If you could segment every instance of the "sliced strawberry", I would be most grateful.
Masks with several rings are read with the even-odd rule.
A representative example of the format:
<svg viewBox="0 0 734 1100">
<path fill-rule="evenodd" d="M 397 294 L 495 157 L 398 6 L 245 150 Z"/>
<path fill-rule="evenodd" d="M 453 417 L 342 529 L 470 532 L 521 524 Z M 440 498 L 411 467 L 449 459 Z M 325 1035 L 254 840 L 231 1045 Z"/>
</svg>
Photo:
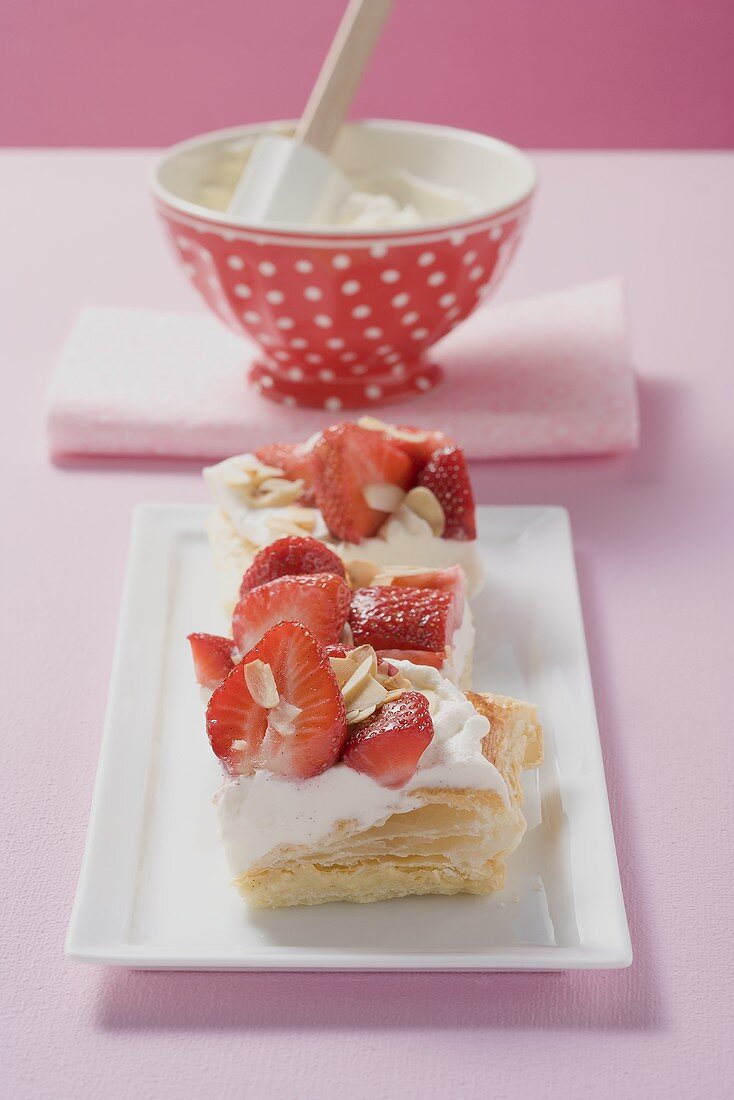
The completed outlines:
<svg viewBox="0 0 734 1100">
<path fill-rule="evenodd" d="M 377 650 L 424 650 L 443 652 L 446 645 L 451 643 L 454 626 L 454 597 L 451 592 L 432 589 L 385 586 L 374 586 L 355 590 L 353 594 L 349 618 L 355 645 L 368 644 Z"/>
<path fill-rule="evenodd" d="M 388 484 L 407 489 L 412 481 L 412 463 L 406 454 L 380 433 L 362 428 L 352 423 L 342 423 L 324 431 L 313 452 L 315 499 L 328 528 L 334 537 L 351 542 L 357 542 L 376 533 L 389 513 L 369 507 L 363 491 L 367 485 Z"/>
<path fill-rule="evenodd" d="M 319 774 L 339 760 L 347 735 L 344 701 L 328 659 L 312 635 L 300 623 L 282 622 L 269 630 L 215 691 L 209 702 L 206 719 L 207 731 L 213 750 L 231 774 L 251 774 L 256 768 L 264 768 L 275 774 L 289 778 L 306 779 Z M 267 665 L 278 695 L 276 706 L 266 705 L 251 685 L 258 681 L 248 678 L 246 667 L 256 661 Z"/>
<path fill-rule="evenodd" d="M 343 760 L 347 766 L 370 777 L 383 786 L 396 789 L 403 786 L 414 776 L 421 756 L 433 738 L 434 730 L 427 699 L 422 693 L 415 691 L 403 692 L 399 698 L 382 706 L 374 716 L 352 730 L 345 746 Z"/>
<path fill-rule="evenodd" d="M 462 449 L 455 445 L 450 445 L 433 453 L 419 477 L 419 483 L 432 491 L 441 504 L 445 515 L 445 529 L 442 537 L 460 540 L 476 539 L 475 503 L 467 465 Z"/>
<path fill-rule="evenodd" d="M 323 648 L 325 653 L 328 657 L 343 658 L 355 647 L 341 643 L 327 644 Z"/>
<path fill-rule="evenodd" d="M 309 629 L 319 643 L 328 644 L 337 642 L 349 612 L 351 590 L 341 577 L 325 573 L 300 576 L 286 576 L 268 582 L 246 592 L 240 599 L 233 614 L 232 631 L 236 643 L 241 652 L 246 652 L 259 641 L 270 627 L 285 620 L 300 622 Z"/>
<path fill-rule="evenodd" d="M 452 439 L 439 430 L 428 430 L 405 425 L 398 425 L 398 430 L 404 433 L 415 433 L 415 439 L 392 439 L 413 461 L 415 473 L 418 474 L 429 460 L 434 451 L 443 447 L 454 444 Z"/>
<path fill-rule="evenodd" d="M 267 465 L 281 469 L 289 480 L 303 479 L 304 489 L 298 502 L 303 506 L 314 506 L 313 485 L 312 449 L 303 444 L 274 443 L 266 445 L 255 452 L 257 458 Z"/>
<path fill-rule="evenodd" d="M 234 666 L 235 662 L 239 658 L 233 639 L 204 633 L 193 633 L 187 636 L 191 648 L 197 682 L 205 688 L 215 688 L 225 679 Z"/>
<path fill-rule="evenodd" d="M 416 665 L 422 665 L 442 669 L 446 660 L 446 655 L 445 651 L 387 649 L 377 651 L 378 658 L 386 660 L 404 660 Z"/>
<path fill-rule="evenodd" d="M 286 536 L 268 545 L 258 552 L 251 565 L 245 573 L 240 588 L 240 595 L 256 587 L 283 576 L 330 573 L 345 577 L 345 568 L 341 559 L 323 543 L 310 537 Z"/>
<path fill-rule="evenodd" d="M 449 635 L 453 635 L 454 630 L 460 625 L 463 618 L 465 603 L 465 574 L 459 565 L 443 569 L 429 570 L 419 573 L 411 573 L 394 576 L 391 581 L 391 586 L 433 589 L 451 592 L 453 599 L 453 609 L 448 628 Z"/>
</svg>

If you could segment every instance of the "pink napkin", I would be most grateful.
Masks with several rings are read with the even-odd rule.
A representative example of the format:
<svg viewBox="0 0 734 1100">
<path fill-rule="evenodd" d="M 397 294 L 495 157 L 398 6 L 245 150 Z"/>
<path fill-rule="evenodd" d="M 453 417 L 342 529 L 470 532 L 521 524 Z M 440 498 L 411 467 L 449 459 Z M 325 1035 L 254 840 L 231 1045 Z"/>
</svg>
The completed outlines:
<svg viewBox="0 0 734 1100">
<path fill-rule="evenodd" d="M 609 280 L 480 311 L 433 349 L 432 359 L 446 368 L 446 383 L 431 394 L 413 401 L 369 411 L 393 422 L 441 428 L 460 441 L 471 459 L 596 454 L 627 450 L 638 445 L 639 419 L 635 379 L 628 354 L 622 285 Z M 303 439 L 336 418 L 327 411 L 283 408 L 259 396 L 245 385 L 244 371 L 255 350 L 208 315 L 86 307 L 77 320 L 56 367 L 48 395 L 47 426 L 52 455 L 160 456 L 216 459 L 258 447 L 267 442 Z"/>
</svg>

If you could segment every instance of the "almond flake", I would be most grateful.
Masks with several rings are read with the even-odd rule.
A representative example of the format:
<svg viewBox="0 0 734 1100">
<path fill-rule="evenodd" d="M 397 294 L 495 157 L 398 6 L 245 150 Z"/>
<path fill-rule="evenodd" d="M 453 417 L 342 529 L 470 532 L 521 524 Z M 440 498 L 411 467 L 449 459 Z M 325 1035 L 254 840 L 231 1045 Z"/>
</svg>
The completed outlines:
<svg viewBox="0 0 734 1100">
<path fill-rule="evenodd" d="M 405 491 L 400 487 L 386 482 L 373 482 L 364 486 L 362 491 L 365 500 L 369 507 L 381 512 L 392 513 L 399 507 L 405 497 Z"/>
<path fill-rule="evenodd" d="M 301 713 L 301 709 L 281 698 L 276 706 L 270 710 L 268 717 L 268 725 L 274 729 L 282 736 L 292 736 L 295 732 L 295 721 Z"/>
<path fill-rule="evenodd" d="M 377 708 L 373 704 L 373 706 L 360 710 L 355 710 L 348 712 L 346 716 L 347 724 L 352 725 L 361 722 L 374 714 Z"/>
<path fill-rule="evenodd" d="M 372 663 L 372 658 L 368 655 L 359 663 L 347 682 L 343 685 L 342 692 L 346 702 L 349 702 L 359 694 L 365 684 L 371 679 Z"/>
<path fill-rule="evenodd" d="M 390 438 L 400 440 L 406 442 L 421 443 L 426 441 L 429 437 L 428 433 L 419 431 L 399 428 L 373 417 L 367 416 L 358 419 L 357 424 L 364 429 L 383 433 Z"/>
<path fill-rule="evenodd" d="M 357 663 L 349 657 L 329 657 L 331 667 L 336 677 L 340 690 L 350 680 L 357 668 Z"/>
<path fill-rule="evenodd" d="M 278 705 L 280 698 L 272 671 L 268 664 L 256 658 L 244 666 L 244 677 L 253 700 L 260 706 L 270 709 Z"/>
<path fill-rule="evenodd" d="M 388 691 L 383 701 L 383 705 L 396 700 L 401 697 L 403 693 L 406 689 L 402 687 L 392 690 Z"/>
<path fill-rule="evenodd" d="M 350 582 L 353 588 L 367 587 L 372 584 L 377 568 L 373 563 L 358 559 L 347 562 L 346 567 Z"/>
<path fill-rule="evenodd" d="M 416 486 L 406 495 L 404 503 L 417 515 L 428 523 L 434 535 L 440 537 L 445 529 L 445 515 L 439 500 L 431 490 L 424 486 Z"/>
<path fill-rule="evenodd" d="M 374 706 L 380 706 L 384 702 L 387 691 L 376 679 L 369 677 L 356 691 L 352 692 L 347 696 L 345 692 L 345 699 L 348 703 L 349 709 L 353 710 L 357 709 L 362 710 Z"/>
</svg>

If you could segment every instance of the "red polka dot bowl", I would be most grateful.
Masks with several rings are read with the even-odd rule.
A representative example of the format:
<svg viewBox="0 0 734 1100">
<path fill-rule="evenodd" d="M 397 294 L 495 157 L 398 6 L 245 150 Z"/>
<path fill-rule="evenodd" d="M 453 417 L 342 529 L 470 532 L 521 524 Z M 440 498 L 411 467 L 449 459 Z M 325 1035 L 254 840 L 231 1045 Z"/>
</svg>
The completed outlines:
<svg viewBox="0 0 734 1100">
<path fill-rule="evenodd" d="M 157 209 L 186 272 L 211 309 L 231 328 L 252 338 L 260 351 L 249 371 L 250 382 L 261 394 L 286 405 L 340 410 L 385 404 L 425 393 L 442 381 L 441 366 L 431 358 L 430 348 L 481 304 L 498 284 L 519 243 L 537 182 L 533 164 L 520 150 L 488 136 L 446 127 L 394 121 L 373 121 L 344 126 L 333 155 L 350 178 L 399 168 L 470 197 L 473 211 L 458 218 L 395 228 L 363 229 L 342 226 L 246 225 L 232 223 L 224 211 L 255 138 L 263 132 L 289 133 L 293 123 L 251 126 L 206 134 L 170 148 L 153 170 L 152 187 Z"/>
</svg>

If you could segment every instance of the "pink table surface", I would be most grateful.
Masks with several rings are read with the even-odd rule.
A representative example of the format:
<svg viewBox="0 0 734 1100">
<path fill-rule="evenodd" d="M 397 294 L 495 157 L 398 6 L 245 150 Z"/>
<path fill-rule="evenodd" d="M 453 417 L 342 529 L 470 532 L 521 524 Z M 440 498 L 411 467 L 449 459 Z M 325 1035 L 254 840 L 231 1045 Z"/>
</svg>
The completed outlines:
<svg viewBox="0 0 734 1100">
<path fill-rule="evenodd" d="M 55 354 L 81 303 L 199 308 L 155 226 L 144 188 L 150 153 L 9 153 L 0 154 L 0 201 L 3 431 L 3 607 L 2 870 L 3 909 L 2 1088 L 10 1096 L 258 1097 L 731 1096 L 732 939 L 732 720 L 726 708 L 734 643 L 732 592 L 734 472 L 731 324 L 734 277 L 734 157 L 724 154 L 542 154 L 543 183 L 534 223 L 501 295 L 506 299 L 620 273 L 628 282 L 633 344 L 641 378 L 643 442 L 639 452 L 621 459 L 485 464 L 473 469 L 480 502 L 565 504 L 571 512 L 609 790 L 636 961 L 628 971 L 548 975 L 148 974 L 87 967 L 64 959 L 63 942 L 80 863 L 100 737 L 132 506 L 139 501 L 194 502 L 205 498 L 195 469 L 107 464 L 59 470 L 47 463 L 40 406 Z"/>
</svg>

